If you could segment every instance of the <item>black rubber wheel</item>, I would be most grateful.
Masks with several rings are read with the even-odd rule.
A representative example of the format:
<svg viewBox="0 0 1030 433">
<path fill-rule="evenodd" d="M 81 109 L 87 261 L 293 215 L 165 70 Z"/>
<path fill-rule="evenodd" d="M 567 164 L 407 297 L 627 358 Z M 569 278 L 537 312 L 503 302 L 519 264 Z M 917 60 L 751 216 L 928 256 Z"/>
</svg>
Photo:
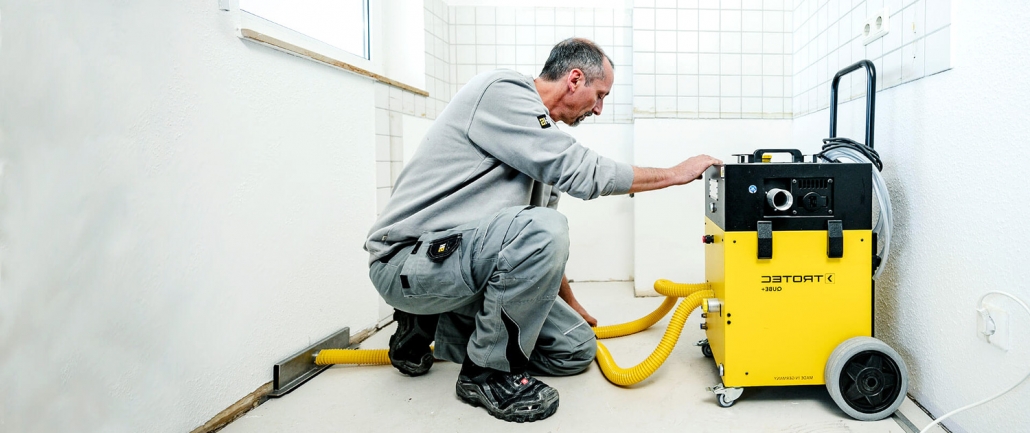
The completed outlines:
<svg viewBox="0 0 1030 433">
<path fill-rule="evenodd" d="M 898 353 L 880 340 L 869 337 L 856 337 L 846 341 L 837 347 L 829 358 L 825 371 L 826 385 L 833 399 L 844 412 L 856 419 L 870 421 L 882 419 L 893 414 L 904 400 L 907 390 L 907 367 Z"/>
<path fill-rule="evenodd" d="M 736 401 L 737 400 L 733 400 L 729 401 L 726 399 L 724 394 L 719 394 L 718 397 L 718 404 L 722 407 L 727 408 L 733 406 Z"/>
<path fill-rule="evenodd" d="M 702 354 L 707 358 L 713 358 L 713 353 L 710 344 L 703 344 L 701 347 Z"/>
</svg>

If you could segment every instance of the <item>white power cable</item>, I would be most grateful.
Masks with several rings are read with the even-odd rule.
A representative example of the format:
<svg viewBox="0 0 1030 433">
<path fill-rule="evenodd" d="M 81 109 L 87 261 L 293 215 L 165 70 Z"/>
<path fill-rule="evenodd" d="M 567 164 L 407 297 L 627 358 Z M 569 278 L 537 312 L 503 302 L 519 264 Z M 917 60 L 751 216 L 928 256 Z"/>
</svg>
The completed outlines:
<svg viewBox="0 0 1030 433">
<path fill-rule="evenodd" d="M 1030 376 L 1030 370 L 1027 375 L 1005 390 L 997 394 L 985 399 L 968 405 L 952 411 L 936 419 L 918 432 L 923 433 L 929 432 L 930 428 L 940 423 L 946 419 L 958 413 L 991 401 L 1005 394 L 1014 389 L 1027 380 Z M 1008 293 L 999 291 L 991 291 L 984 294 L 979 300 L 978 307 L 983 308 L 984 299 L 989 295 L 995 294 L 1005 296 L 1010 298 L 1019 304 L 1030 316 L 1030 307 L 1020 299 Z"/>
<path fill-rule="evenodd" d="M 888 190 L 886 184 L 881 175 L 874 165 L 872 172 L 874 191 L 878 200 L 880 214 L 873 229 L 883 246 L 880 251 L 881 262 L 873 274 L 873 280 L 879 278 L 886 266 L 888 259 L 890 248 L 892 221 L 892 209 Z M 865 155 L 858 151 L 847 147 L 841 147 L 823 151 L 823 159 L 838 160 L 842 157 L 858 162 L 867 162 L 873 164 Z"/>
</svg>

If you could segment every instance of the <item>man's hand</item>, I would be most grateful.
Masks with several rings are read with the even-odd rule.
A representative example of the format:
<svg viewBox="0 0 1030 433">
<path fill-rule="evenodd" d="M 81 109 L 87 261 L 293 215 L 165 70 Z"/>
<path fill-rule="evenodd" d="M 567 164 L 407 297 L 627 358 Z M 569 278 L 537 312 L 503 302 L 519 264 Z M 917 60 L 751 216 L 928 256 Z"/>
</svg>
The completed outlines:
<svg viewBox="0 0 1030 433">
<path fill-rule="evenodd" d="M 577 301 L 575 305 L 570 304 L 571 307 L 582 316 L 589 326 L 593 327 L 597 327 L 597 320 L 584 309 Z"/>
<path fill-rule="evenodd" d="M 634 177 L 630 193 L 640 192 L 660 189 L 675 185 L 682 185 L 700 178 L 709 166 L 723 164 L 720 160 L 707 155 L 699 155 L 690 158 L 671 168 L 666 169 L 638 167 L 634 166 Z"/>
<path fill-rule="evenodd" d="M 712 165 L 719 165 L 723 163 L 719 160 L 707 155 L 699 155 L 690 158 L 670 169 L 674 172 L 674 185 L 680 185 L 688 183 L 694 180 L 702 178 L 704 171 Z"/>
<path fill-rule="evenodd" d="M 594 327 L 597 325 L 597 320 L 587 312 L 583 306 L 576 299 L 568 282 L 567 278 L 563 275 L 558 295 L 562 299 L 578 313 L 582 316 L 589 326 Z"/>
</svg>

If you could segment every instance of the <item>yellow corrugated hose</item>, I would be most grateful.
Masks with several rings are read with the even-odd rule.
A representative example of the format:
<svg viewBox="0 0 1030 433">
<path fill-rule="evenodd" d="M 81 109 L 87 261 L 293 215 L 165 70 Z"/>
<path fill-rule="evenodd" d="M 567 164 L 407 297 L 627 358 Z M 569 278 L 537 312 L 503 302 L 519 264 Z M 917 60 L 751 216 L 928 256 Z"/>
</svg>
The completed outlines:
<svg viewBox="0 0 1030 433">
<path fill-rule="evenodd" d="M 618 366 L 605 346 L 598 341 L 597 361 L 605 377 L 614 384 L 621 386 L 628 386 L 644 380 L 656 371 L 668 357 L 675 346 L 690 313 L 700 305 L 702 299 L 715 296 L 707 284 L 682 284 L 663 279 L 656 281 L 654 287 L 658 293 L 667 296 L 662 305 L 647 315 L 632 322 L 593 328 L 598 339 L 621 337 L 643 331 L 662 319 L 672 308 L 677 298 L 684 297 L 674 313 L 664 335 L 655 351 L 646 359 L 635 367 L 625 369 Z M 318 353 L 315 360 L 316 365 L 348 364 L 379 365 L 391 364 L 387 349 L 364 350 L 342 349 L 325 349 Z"/>
<path fill-rule="evenodd" d="M 640 382 L 655 372 L 671 353 L 678 339 L 689 314 L 701 304 L 702 299 L 715 296 L 712 291 L 704 290 L 695 293 L 689 296 L 680 303 L 672 317 L 664 335 L 655 351 L 646 359 L 635 367 L 625 369 L 618 366 L 614 361 L 610 353 L 602 343 L 598 342 L 597 361 L 602 372 L 607 379 L 614 384 L 621 386 L 628 386 Z"/>
<path fill-rule="evenodd" d="M 390 360 L 388 354 L 388 349 L 361 350 L 347 349 L 327 349 L 319 351 L 314 363 L 317 365 L 348 364 L 381 365 L 390 365 Z"/>
<path fill-rule="evenodd" d="M 659 307 L 647 315 L 634 321 L 616 325 L 603 326 L 593 328 L 598 339 L 614 338 L 629 335 L 643 331 L 662 319 L 674 306 L 677 298 L 686 297 L 696 292 L 709 289 L 708 283 L 694 284 L 677 283 L 663 279 L 659 279 L 654 284 L 654 288 L 659 293 L 667 297 Z"/>
</svg>

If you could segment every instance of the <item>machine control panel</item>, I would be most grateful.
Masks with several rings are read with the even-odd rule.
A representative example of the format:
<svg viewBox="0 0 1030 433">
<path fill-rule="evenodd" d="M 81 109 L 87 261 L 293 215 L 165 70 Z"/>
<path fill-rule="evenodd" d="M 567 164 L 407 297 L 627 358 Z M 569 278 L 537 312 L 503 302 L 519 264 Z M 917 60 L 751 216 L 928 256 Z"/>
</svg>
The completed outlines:
<svg viewBox="0 0 1030 433">
<path fill-rule="evenodd" d="M 852 163 L 806 162 L 800 155 L 800 151 L 795 153 L 793 162 L 764 162 L 756 157 L 742 163 L 732 163 L 710 168 L 705 172 L 706 216 L 725 231 L 757 231 L 759 221 L 771 222 L 772 230 L 825 230 L 829 220 L 842 220 L 844 230 L 871 229 L 873 220 L 868 210 L 872 199 L 871 164 Z"/>
</svg>

